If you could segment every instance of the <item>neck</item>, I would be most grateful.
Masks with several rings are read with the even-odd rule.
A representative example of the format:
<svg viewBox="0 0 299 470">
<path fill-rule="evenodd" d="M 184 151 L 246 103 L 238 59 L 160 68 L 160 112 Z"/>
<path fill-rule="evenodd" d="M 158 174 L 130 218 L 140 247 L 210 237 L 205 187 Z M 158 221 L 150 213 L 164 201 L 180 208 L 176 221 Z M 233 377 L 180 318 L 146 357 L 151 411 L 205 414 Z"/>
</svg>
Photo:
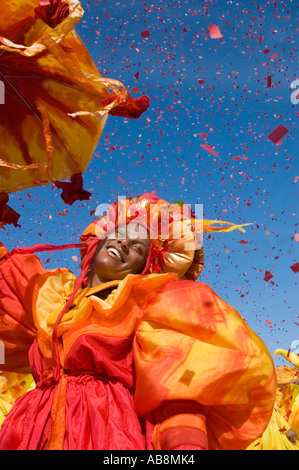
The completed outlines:
<svg viewBox="0 0 299 470">
<path fill-rule="evenodd" d="M 100 279 L 97 274 L 92 271 L 91 272 L 87 280 L 86 287 L 89 288 L 96 287 L 106 283 L 110 281 L 104 279 Z M 113 287 L 107 287 L 107 288 L 93 294 L 102 299 L 105 300 L 115 288 L 115 286 Z"/>
<path fill-rule="evenodd" d="M 109 287 L 98 292 L 93 293 L 93 295 L 94 295 L 102 299 L 102 300 L 106 300 L 109 295 L 110 295 L 112 291 L 116 289 L 115 285 L 114 287 Z"/>
<path fill-rule="evenodd" d="M 92 269 L 87 280 L 86 288 L 87 287 L 95 287 L 105 283 L 109 281 L 108 280 L 99 278 L 99 277 Z"/>
</svg>

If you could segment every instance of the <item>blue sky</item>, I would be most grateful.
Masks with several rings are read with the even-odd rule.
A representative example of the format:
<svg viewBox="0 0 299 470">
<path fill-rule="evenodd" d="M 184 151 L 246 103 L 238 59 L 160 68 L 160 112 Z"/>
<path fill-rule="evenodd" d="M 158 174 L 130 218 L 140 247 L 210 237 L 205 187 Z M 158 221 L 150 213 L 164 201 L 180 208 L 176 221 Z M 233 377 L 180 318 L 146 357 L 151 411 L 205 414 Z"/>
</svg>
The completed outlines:
<svg viewBox="0 0 299 470">
<path fill-rule="evenodd" d="M 63 244 L 77 241 L 98 204 L 112 202 L 119 196 L 131 196 L 153 191 L 168 201 L 182 200 L 191 205 L 203 204 L 205 218 L 225 220 L 238 223 L 251 222 L 245 233 L 220 234 L 204 238 L 206 265 L 199 280 L 208 284 L 226 301 L 234 306 L 266 343 L 271 353 L 278 347 L 299 352 L 299 315 L 298 284 L 299 276 L 289 267 L 299 262 L 299 245 L 294 236 L 298 232 L 298 192 L 299 184 L 297 131 L 299 105 L 291 102 L 292 82 L 299 78 L 297 64 L 298 19 L 295 2 L 217 1 L 93 1 L 82 0 L 86 15 L 76 28 L 102 75 L 122 81 L 134 97 L 144 93 L 151 98 L 150 108 L 139 120 L 131 120 L 110 116 L 95 153 L 84 175 L 84 188 L 92 192 L 91 200 L 66 206 L 60 197 L 61 190 L 49 186 L 11 194 L 10 205 L 20 213 L 21 228 L 7 227 L 0 235 L 7 248 L 43 243 Z M 72 257 L 79 255 L 75 249 L 59 253 L 47 253 L 40 256 L 47 268 L 68 267 L 77 274 L 80 270 Z M 281 123 L 290 131 L 276 146 L 267 136 Z M 218 26 L 223 38 L 211 39 L 209 32 L 209 24 Z M 269 282 L 264 281 L 265 271 L 270 271 L 273 277 Z M 213 154 L 200 145 L 210 145 L 218 155 Z M 272 87 L 267 86 L 270 75 Z M 286 363 L 278 358 L 276 364 Z"/>
</svg>

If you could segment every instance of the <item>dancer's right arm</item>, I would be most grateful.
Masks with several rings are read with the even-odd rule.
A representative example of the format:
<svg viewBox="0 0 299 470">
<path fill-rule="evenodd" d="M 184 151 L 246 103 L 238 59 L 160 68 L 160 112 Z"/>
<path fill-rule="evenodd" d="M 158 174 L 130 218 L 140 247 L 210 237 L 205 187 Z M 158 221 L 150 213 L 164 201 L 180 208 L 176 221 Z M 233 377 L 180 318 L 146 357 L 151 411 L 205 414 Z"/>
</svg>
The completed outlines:
<svg viewBox="0 0 299 470">
<path fill-rule="evenodd" d="M 13 254 L 9 253 L 0 241 L 0 349 L 0 370 L 12 372 L 28 373 L 30 370 L 28 359 L 28 351 L 36 335 L 36 331 L 32 316 L 32 299 L 33 287 L 37 278 L 45 271 L 39 259 L 33 254 Z"/>
</svg>

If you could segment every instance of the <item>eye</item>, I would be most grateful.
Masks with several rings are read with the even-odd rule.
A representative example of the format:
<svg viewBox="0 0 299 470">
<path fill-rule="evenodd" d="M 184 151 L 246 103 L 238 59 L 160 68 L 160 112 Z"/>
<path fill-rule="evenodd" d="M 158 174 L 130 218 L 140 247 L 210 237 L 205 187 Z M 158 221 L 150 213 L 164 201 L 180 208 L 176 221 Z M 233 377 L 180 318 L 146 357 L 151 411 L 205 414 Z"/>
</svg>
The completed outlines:
<svg viewBox="0 0 299 470">
<path fill-rule="evenodd" d="M 141 246 L 137 244 L 134 245 L 134 246 L 136 250 L 139 254 L 142 254 L 143 253 L 142 250 Z"/>
</svg>

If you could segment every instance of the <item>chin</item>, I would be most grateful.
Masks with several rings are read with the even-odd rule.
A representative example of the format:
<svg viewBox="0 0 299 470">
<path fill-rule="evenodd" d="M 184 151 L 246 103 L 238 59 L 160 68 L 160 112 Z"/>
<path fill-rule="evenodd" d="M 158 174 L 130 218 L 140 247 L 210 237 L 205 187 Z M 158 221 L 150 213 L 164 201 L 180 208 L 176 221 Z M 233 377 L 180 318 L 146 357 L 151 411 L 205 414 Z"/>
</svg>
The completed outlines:
<svg viewBox="0 0 299 470">
<path fill-rule="evenodd" d="M 105 271 L 98 272 L 97 275 L 99 279 L 105 279 L 106 281 L 107 282 L 115 280 L 122 280 L 130 273 L 125 273 L 114 271 L 109 270 L 105 270 Z"/>
</svg>

